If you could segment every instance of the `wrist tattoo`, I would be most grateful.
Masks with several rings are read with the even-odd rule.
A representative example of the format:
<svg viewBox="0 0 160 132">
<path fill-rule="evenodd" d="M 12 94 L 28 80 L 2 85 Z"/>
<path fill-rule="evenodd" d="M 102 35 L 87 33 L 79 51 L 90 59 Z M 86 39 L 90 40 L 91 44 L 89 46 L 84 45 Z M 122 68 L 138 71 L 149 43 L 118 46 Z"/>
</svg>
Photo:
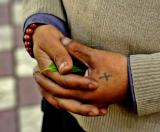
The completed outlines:
<svg viewBox="0 0 160 132">
<path fill-rule="evenodd" d="M 108 81 L 111 76 L 112 78 L 112 75 L 111 74 L 103 73 L 103 75 L 98 78 L 101 79 Z"/>
</svg>

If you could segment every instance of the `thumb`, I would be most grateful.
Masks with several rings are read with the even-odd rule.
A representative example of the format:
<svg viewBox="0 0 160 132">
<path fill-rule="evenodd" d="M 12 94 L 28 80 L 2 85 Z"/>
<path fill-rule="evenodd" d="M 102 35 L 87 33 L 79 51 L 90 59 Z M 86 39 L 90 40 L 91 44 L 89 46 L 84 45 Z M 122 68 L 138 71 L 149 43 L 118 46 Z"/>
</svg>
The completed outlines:
<svg viewBox="0 0 160 132">
<path fill-rule="evenodd" d="M 71 54 L 72 57 L 74 57 L 83 63 L 88 66 L 91 66 L 92 64 L 92 62 L 93 50 L 95 50 L 82 44 L 74 40 L 72 40 L 66 37 L 63 37 L 61 40 L 62 43 L 70 54 Z"/>
<path fill-rule="evenodd" d="M 42 50 L 38 49 L 38 51 L 36 48 L 36 52 L 34 49 L 34 54 L 35 58 L 37 61 L 39 68 L 40 72 L 41 71 L 47 68 L 52 62 L 52 61 L 48 55 Z"/>
<path fill-rule="evenodd" d="M 53 41 L 46 42 L 46 44 L 41 44 L 40 46 L 35 45 L 33 49 L 34 51 L 35 58 L 37 59 L 38 63 L 40 66 L 40 68 L 44 68 L 43 69 L 48 67 L 51 63 L 55 63 L 58 69 L 58 70 L 61 74 L 65 74 L 69 72 L 72 68 L 72 60 L 70 56 L 64 46 L 63 46 L 59 40 L 55 39 L 49 39 Z"/>
</svg>

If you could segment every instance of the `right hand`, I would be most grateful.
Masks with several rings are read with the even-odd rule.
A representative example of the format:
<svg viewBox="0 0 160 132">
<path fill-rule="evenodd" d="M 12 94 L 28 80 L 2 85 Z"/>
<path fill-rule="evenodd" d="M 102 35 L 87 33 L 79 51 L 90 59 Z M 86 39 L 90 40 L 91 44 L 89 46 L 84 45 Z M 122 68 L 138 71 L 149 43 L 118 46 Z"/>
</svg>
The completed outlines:
<svg viewBox="0 0 160 132">
<path fill-rule="evenodd" d="M 58 85 L 65 88 L 65 87 L 73 89 L 77 89 L 79 86 L 81 89 L 88 90 L 95 90 L 98 86 L 94 80 L 90 78 L 80 76 L 71 74 L 63 75 L 70 72 L 73 66 L 72 59 L 69 54 L 65 48 L 61 43 L 61 39 L 63 35 L 58 29 L 51 25 L 43 25 L 38 27 L 35 31 L 33 35 L 33 48 L 34 56 L 37 61 L 39 69 L 42 70 L 48 67 L 51 63 L 55 63 L 58 69 L 58 72 L 54 72 L 48 71 L 44 72 L 43 74 L 52 80 Z M 47 101 L 56 107 L 60 109 L 62 108 L 75 113 L 85 115 L 93 110 L 98 112 L 98 108 L 95 106 L 87 104 L 83 104 L 78 101 L 69 99 L 56 98 L 52 96 L 52 89 L 39 86 L 41 87 L 41 89 L 42 93 L 46 93 L 42 95 L 47 99 Z M 69 108 L 67 104 L 73 105 Z"/>
</svg>

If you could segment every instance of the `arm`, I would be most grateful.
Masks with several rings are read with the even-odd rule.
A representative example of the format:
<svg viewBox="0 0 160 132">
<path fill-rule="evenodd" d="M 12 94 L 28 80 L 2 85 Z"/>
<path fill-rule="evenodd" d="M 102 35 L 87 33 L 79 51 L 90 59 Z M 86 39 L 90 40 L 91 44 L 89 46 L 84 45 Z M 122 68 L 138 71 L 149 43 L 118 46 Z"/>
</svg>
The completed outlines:
<svg viewBox="0 0 160 132">
<path fill-rule="evenodd" d="M 160 112 L 160 53 L 154 53 L 156 54 L 144 55 L 131 55 L 130 57 L 130 61 L 131 69 L 133 80 L 134 90 L 137 106 L 137 111 L 139 115 L 146 115 L 158 112 Z"/>
<path fill-rule="evenodd" d="M 33 14 L 40 14 L 49 13 L 50 15 L 54 15 L 60 19 L 64 21 L 65 21 L 65 19 L 63 11 L 62 4 L 60 0 L 31 0 L 29 1 L 24 1 L 23 6 L 24 4 L 24 10 L 23 19 L 29 18 L 25 24 L 24 28 L 25 27 L 30 24 L 34 16 L 34 22 L 43 23 L 41 24 L 45 24 L 47 25 L 38 26 L 34 32 L 33 37 L 32 35 L 33 44 L 33 48 L 34 56 L 37 61 L 39 68 L 42 69 L 46 68 L 49 64 L 54 62 L 57 65 L 59 72 L 56 74 L 53 73 L 48 71 L 49 72 L 42 73 L 44 74 L 52 80 L 56 80 L 57 82 L 58 83 L 54 86 L 58 86 L 58 84 L 67 84 L 67 86 L 73 88 L 77 88 L 78 85 L 86 91 L 88 90 L 90 91 L 94 90 L 98 87 L 94 83 L 98 84 L 92 79 L 86 78 L 74 75 L 66 75 L 62 76 L 62 74 L 71 70 L 72 66 L 72 60 L 70 56 L 62 44 L 60 40 L 62 39 L 63 35 L 66 35 L 56 26 L 55 28 L 55 20 L 52 24 L 51 21 L 55 18 L 51 17 L 53 18 L 48 21 L 48 18 L 44 20 L 37 19 Z M 99 114 L 99 111 L 97 107 L 89 104 L 82 104 L 81 102 L 71 99 L 64 99 L 52 96 L 51 91 L 47 90 L 50 86 L 49 87 L 47 86 L 44 90 L 44 87 L 39 85 L 40 90 L 43 96 L 48 102 L 57 108 L 62 108 L 75 113 L 85 115 L 95 115 Z M 46 24 L 46 20 L 47 20 L 47 24 Z M 92 87 L 89 86 L 91 85 Z"/>
<path fill-rule="evenodd" d="M 48 25 L 52 25 L 54 26 L 66 36 L 70 35 L 69 34 L 69 30 L 68 30 L 66 22 L 59 18 L 53 15 L 46 13 L 37 13 L 32 15 L 28 18 L 27 18 L 25 22 L 23 27 L 24 31 L 25 31 L 28 26 L 35 23 L 43 24 Z"/>
<path fill-rule="evenodd" d="M 37 23 L 46 24 L 50 24 L 54 26 L 58 29 L 64 34 L 67 35 L 68 33 L 66 27 L 66 25 L 64 21 L 60 19 L 55 16 L 45 13 L 39 13 L 35 14 L 29 17 L 26 21 L 24 25 L 24 32 L 25 30 L 30 24 Z M 128 103 L 131 108 L 136 108 L 135 100 L 134 95 L 133 88 L 134 88 L 132 84 L 133 84 L 132 79 L 130 67 L 130 64 L 128 64 L 129 74 L 129 81 L 130 85 L 128 86 L 130 86 L 128 92 L 127 105 Z"/>
<path fill-rule="evenodd" d="M 29 16 L 25 22 L 24 27 L 24 32 L 25 30 L 28 26 L 29 25 L 33 23 L 49 24 L 53 25 L 54 26 L 58 29 L 66 36 L 68 36 L 67 28 L 66 28 L 67 26 L 65 22 L 65 21 L 62 20 L 62 19 L 55 16 L 51 14 L 45 13 L 38 13 L 31 15 L 27 15 Z M 135 104 L 133 105 L 134 99 L 133 100 L 134 94 L 132 93 L 131 95 L 131 91 L 133 91 L 129 89 L 129 98 L 128 103 L 132 105 L 132 106 L 136 106 L 135 105 Z M 29 4 L 29 2 L 24 2 L 24 6 L 25 5 L 28 3 L 28 5 L 32 4 L 31 3 L 31 1 Z M 41 9 L 36 10 L 39 12 L 43 12 L 42 11 L 38 11 Z M 133 83 L 131 82 L 129 81 L 129 83 Z M 28 10 L 25 11 L 28 12 Z M 25 14 L 27 14 L 26 12 Z M 130 77 L 130 74 L 129 75 Z"/>
<path fill-rule="evenodd" d="M 72 65 L 72 61 L 69 55 L 62 45 L 60 45 L 60 39 L 63 35 L 63 33 L 54 26 L 51 25 L 54 25 L 51 19 L 51 14 L 57 17 L 62 20 L 64 20 L 60 22 L 64 23 L 66 19 L 65 18 L 62 1 L 60 0 L 28 0 L 30 1 L 24 0 L 23 3 L 23 18 L 24 22 L 28 18 L 30 19 L 30 23 L 26 23 L 29 21 L 27 21 L 24 26 L 26 29 L 26 25 L 32 23 L 31 21 L 39 21 L 34 14 L 38 14 L 38 13 L 42 15 L 44 13 L 48 13 L 48 14 L 47 18 L 45 15 L 45 18 L 44 22 L 41 18 L 41 23 L 45 23 L 47 19 L 47 25 L 43 25 L 36 28 L 32 37 L 33 43 L 33 48 L 34 56 L 37 61 L 39 66 L 40 66 L 40 69 L 42 69 L 48 66 L 51 62 L 51 61 L 56 59 L 56 62 L 55 62 L 59 68 L 60 72 L 66 72 L 71 69 Z M 67 65 L 65 65 L 62 70 L 60 70 L 61 66 L 60 68 L 61 63 L 63 67 L 64 64 L 62 63 L 66 63 L 67 61 Z M 51 52 L 51 48 L 49 47 L 53 47 L 54 45 L 54 47 Z M 61 53 L 61 56 L 56 54 L 58 54 Z M 63 24 L 62 26 L 61 30 L 63 28 Z M 52 18 L 52 19 L 56 19 L 57 18 Z M 58 57 L 58 58 L 55 57 L 59 56 Z M 45 61 L 44 59 L 45 57 Z"/>
</svg>

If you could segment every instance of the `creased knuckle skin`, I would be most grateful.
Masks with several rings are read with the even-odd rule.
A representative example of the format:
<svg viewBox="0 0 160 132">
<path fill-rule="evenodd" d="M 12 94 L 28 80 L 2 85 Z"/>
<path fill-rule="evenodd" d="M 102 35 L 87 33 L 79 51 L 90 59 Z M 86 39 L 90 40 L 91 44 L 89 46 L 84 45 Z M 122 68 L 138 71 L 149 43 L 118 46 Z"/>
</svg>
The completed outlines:
<svg viewBox="0 0 160 132">
<path fill-rule="evenodd" d="M 33 69 L 33 74 L 40 71 L 39 66 L 37 64 Z"/>
<path fill-rule="evenodd" d="M 66 81 L 64 78 L 60 77 L 59 80 L 60 80 L 60 84 L 65 87 L 70 87 L 71 86 L 70 82 Z"/>
<path fill-rule="evenodd" d="M 88 102 L 93 102 L 94 98 L 92 95 L 85 93 L 87 94 L 84 93 L 82 97 L 81 95 L 82 100 Z"/>
<path fill-rule="evenodd" d="M 59 106 L 57 101 L 53 101 L 53 100 L 54 99 L 50 98 L 45 99 L 53 106 L 57 108 L 58 110 L 59 108 Z"/>
</svg>

